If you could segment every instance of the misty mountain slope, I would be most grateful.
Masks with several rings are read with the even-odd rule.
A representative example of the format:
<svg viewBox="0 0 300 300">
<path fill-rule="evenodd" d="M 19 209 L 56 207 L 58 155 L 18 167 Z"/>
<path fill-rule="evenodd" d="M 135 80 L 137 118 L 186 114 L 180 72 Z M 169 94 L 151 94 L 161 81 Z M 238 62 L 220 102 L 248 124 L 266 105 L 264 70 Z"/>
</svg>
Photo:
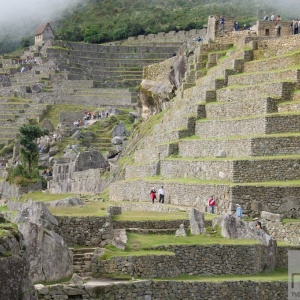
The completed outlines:
<svg viewBox="0 0 300 300">
<path fill-rule="evenodd" d="M 207 16 L 213 14 L 221 14 L 233 16 L 241 23 L 252 23 L 266 14 L 280 14 L 284 19 L 299 18 L 294 15 L 297 10 L 298 6 L 295 0 L 282 1 L 276 0 L 249 1 L 243 0 L 185 0 L 152 0 L 148 1 L 140 0 L 117 0 L 113 1 L 93 0 L 30 0 L 21 3 L 17 0 L 13 0 L 3 4 L 1 9 L 2 15 L 0 22 L 0 53 L 7 53 L 20 46 L 24 47 L 33 42 L 34 32 L 40 23 L 50 22 L 56 31 L 56 38 L 64 40 L 98 43 L 126 38 L 132 36 L 143 34 L 200 28 L 207 22 Z"/>
</svg>

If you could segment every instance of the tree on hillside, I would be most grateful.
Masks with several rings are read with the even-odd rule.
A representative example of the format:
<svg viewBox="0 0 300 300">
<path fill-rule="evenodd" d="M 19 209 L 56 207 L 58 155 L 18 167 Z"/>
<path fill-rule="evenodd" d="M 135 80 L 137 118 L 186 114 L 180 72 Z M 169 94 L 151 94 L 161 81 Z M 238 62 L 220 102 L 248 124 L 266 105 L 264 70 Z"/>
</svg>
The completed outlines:
<svg viewBox="0 0 300 300">
<path fill-rule="evenodd" d="M 30 176 L 36 170 L 38 165 L 39 151 L 37 145 L 37 139 L 42 136 L 48 134 L 48 130 L 41 129 L 39 126 L 35 125 L 23 125 L 19 130 L 20 134 L 19 138 L 21 159 L 22 164 Z"/>
</svg>

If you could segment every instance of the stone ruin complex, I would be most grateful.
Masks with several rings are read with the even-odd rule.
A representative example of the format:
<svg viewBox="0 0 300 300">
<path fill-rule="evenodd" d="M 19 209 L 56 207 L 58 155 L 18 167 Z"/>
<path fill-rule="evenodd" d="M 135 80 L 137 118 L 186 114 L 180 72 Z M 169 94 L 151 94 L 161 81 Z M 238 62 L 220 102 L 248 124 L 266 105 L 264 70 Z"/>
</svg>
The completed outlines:
<svg viewBox="0 0 300 300">
<path fill-rule="evenodd" d="M 299 114 L 299 53 L 298 36 L 290 36 L 284 29 L 282 38 L 275 38 L 267 28 L 271 23 L 258 22 L 255 32 L 230 32 L 220 35 L 216 17 L 210 17 L 205 40 L 214 42 L 195 43 L 188 35 L 184 48 L 177 50 L 182 43 L 174 40 L 175 34 L 159 34 L 155 36 L 128 39 L 127 44 L 95 45 L 51 41 L 40 50 L 48 57 L 36 55 L 37 63 L 30 72 L 23 74 L 15 72 L 13 60 L 2 60 L 3 73 L 1 89 L 2 128 L 0 136 L 3 146 L 16 136 L 17 128 L 29 118 L 39 119 L 48 107 L 57 103 L 80 103 L 97 106 L 132 107 L 136 105 L 145 120 L 158 112 L 164 115 L 155 127 L 152 134 L 142 137 L 126 151 L 134 153 L 133 163 L 125 166 L 124 178 L 109 185 L 109 196 L 112 201 L 134 202 L 135 209 L 146 201 L 149 188 L 163 184 L 167 193 L 165 203 L 195 208 L 200 214 L 206 211 L 208 195 L 214 195 L 218 204 L 217 212 L 226 215 L 219 225 L 236 223 L 239 229 L 247 227 L 241 234 L 257 232 L 245 223 L 238 223 L 232 216 L 236 202 L 242 205 L 244 214 L 252 217 L 260 215 L 265 218 L 265 230 L 278 240 L 299 245 L 300 228 L 298 224 L 282 224 L 282 216 L 299 218 L 300 208 L 298 174 L 300 165 Z M 256 274 L 287 266 L 287 254 L 289 249 L 299 250 L 299 246 L 278 247 L 267 237 L 260 243 L 251 245 L 167 246 L 162 250 L 170 251 L 171 255 L 155 255 L 136 257 L 119 257 L 101 261 L 101 250 L 95 248 L 112 242 L 116 230 L 138 230 L 142 232 L 173 232 L 180 227 L 189 227 L 190 220 L 175 222 L 141 222 L 137 223 L 112 221 L 113 208 L 107 217 L 88 218 L 56 217 L 51 223 L 51 227 L 69 246 L 80 245 L 87 248 L 73 250 L 73 271 L 82 276 L 100 277 L 107 274 L 127 275 L 133 277 L 143 277 L 147 280 L 112 285 L 98 286 L 72 281 L 70 285 L 35 285 L 39 299 L 55 300 L 72 299 L 92 300 L 97 299 L 171 299 L 175 293 L 182 299 L 190 299 L 192 294 L 198 299 L 222 298 L 229 299 L 284 299 L 287 294 L 287 282 L 232 281 L 219 283 L 196 281 L 157 280 L 180 275 Z M 72 157 L 64 157 L 57 160 L 49 187 L 54 192 L 100 192 L 107 183 L 101 181 L 101 174 L 108 167 L 100 152 L 92 150 Z M 18 296 L 25 284 L 28 288 L 24 295 L 30 295 L 28 277 L 22 275 L 14 281 Z M 137 94 L 131 89 L 143 80 L 146 93 L 135 102 Z M 13 246 L 21 241 L 8 243 L 22 260 L 22 245 Z M 9 258 L 4 258 L 7 268 L 20 267 Z M 10 253 L 6 243 L 0 253 Z M 46 78 L 37 87 L 37 78 Z M 28 261 L 24 258 L 25 268 L 29 268 Z M 12 97 L 19 97 L 18 102 L 12 101 Z M 41 225 L 29 225 L 36 229 Z M 0 183 L 2 188 L 8 183 Z M 0 289 L 3 294 L 3 284 Z"/>
</svg>

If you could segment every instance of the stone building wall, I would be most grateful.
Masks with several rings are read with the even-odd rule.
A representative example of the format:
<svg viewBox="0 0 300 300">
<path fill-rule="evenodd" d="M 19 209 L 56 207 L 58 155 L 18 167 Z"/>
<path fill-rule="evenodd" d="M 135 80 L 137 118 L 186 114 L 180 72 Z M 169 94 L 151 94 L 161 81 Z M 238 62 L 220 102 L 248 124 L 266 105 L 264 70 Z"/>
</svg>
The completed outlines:
<svg viewBox="0 0 300 300">
<path fill-rule="evenodd" d="M 158 278 L 173 277 L 182 274 L 198 275 L 245 274 L 255 274 L 259 272 L 269 272 L 273 270 L 275 266 L 269 260 L 268 253 L 268 247 L 259 244 L 255 245 L 221 245 L 199 246 L 172 246 L 159 247 L 171 252 L 173 250 L 175 255 L 155 255 L 139 256 L 113 257 L 108 260 L 94 260 L 92 264 L 92 272 L 94 276 L 100 276 L 104 274 L 112 274 L 127 275 L 135 277 L 154 278 Z"/>
<path fill-rule="evenodd" d="M 61 284 L 46 286 L 41 285 L 37 287 L 40 300 L 61 300 L 70 299 L 76 297 L 83 300 L 90 300 L 101 299 L 105 300 L 114 299 L 124 299 L 128 300 L 135 299 L 139 300 L 152 299 L 159 300 L 174 299 L 174 295 L 179 299 L 196 299 L 200 300 L 215 299 L 231 300 L 235 299 L 244 300 L 278 300 L 287 299 L 288 293 L 288 285 L 287 281 L 258 282 L 259 281 L 227 281 L 217 282 L 191 281 L 172 281 L 168 280 L 164 281 L 156 281 L 145 280 L 138 282 L 129 282 L 109 285 L 95 286 L 95 287 L 86 285 L 83 288 L 73 287 Z"/>
<path fill-rule="evenodd" d="M 256 32 L 258 36 L 271 36 L 276 37 L 277 33 L 277 31 L 275 28 L 276 24 L 280 24 L 282 28 L 281 27 L 281 32 L 280 36 L 282 37 L 287 36 L 291 36 L 291 30 L 290 26 L 291 22 L 289 21 L 278 22 L 274 21 L 257 21 L 256 28 Z"/>
<path fill-rule="evenodd" d="M 54 229 L 58 234 L 62 236 L 66 244 L 73 246 L 75 245 L 90 246 L 98 246 L 107 244 L 112 238 L 112 225 L 111 221 L 109 217 L 77 217 L 55 216 L 59 224 Z"/>
</svg>

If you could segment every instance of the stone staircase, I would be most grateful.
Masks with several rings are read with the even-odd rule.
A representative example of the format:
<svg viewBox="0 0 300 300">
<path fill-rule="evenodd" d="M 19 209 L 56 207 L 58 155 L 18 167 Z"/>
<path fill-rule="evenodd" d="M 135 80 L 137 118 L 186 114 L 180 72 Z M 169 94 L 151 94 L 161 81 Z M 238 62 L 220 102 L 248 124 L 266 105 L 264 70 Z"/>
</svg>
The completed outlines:
<svg viewBox="0 0 300 300">
<path fill-rule="evenodd" d="M 235 203 L 241 203 L 245 214 L 256 214 L 263 210 L 281 214 L 295 209 L 295 216 L 299 214 L 297 200 L 300 186 L 297 182 L 299 175 L 300 156 L 299 131 L 300 126 L 299 101 L 299 72 L 296 62 L 300 52 L 286 52 L 279 56 L 266 59 L 253 60 L 255 50 L 250 50 L 250 43 L 247 48 L 236 46 L 227 50 L 222 49 L 222 58 L 215 53 L 216 49 L 202 51 L 201 47 L 195 51 L 192 63 L 202 68 L 207 57 L 211 57 L 210 63 L 206 63 L 205 71 L 206 75 L 202 77 L 192 76 L 193 82 L 188 82 L 189 86 L 184 86 L 159 124 L 154 127 L 153 135 L 145 138 L 137 146 L 134 157 L 134 164 L 126 166 L 125 180 L 114 183 L 110 188 L 110 200 L 126 200 L 141 201 L 146 198 L 151 187 L 163 184 L 167 191 L 170 203 L 206 208 L 209 195 L 216 195 L 219 212 L 233 212 Z M 190 71 L 197 73 L 199 69 L 190 67 Z M 212 63 L 214 58 L 217 64 Z"/>
<path fill-rule="evenodd" d="M 92 275 L 92 271 L 91 260 L 93 256 L 93 254 L 96 248 L 71 248 L 71 249 L 73 253 L 73 267 L 74 273 L 75 273 L 82 277 L 91 277 Z"/>
</svg>

